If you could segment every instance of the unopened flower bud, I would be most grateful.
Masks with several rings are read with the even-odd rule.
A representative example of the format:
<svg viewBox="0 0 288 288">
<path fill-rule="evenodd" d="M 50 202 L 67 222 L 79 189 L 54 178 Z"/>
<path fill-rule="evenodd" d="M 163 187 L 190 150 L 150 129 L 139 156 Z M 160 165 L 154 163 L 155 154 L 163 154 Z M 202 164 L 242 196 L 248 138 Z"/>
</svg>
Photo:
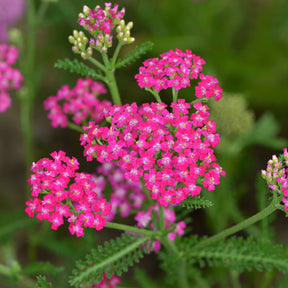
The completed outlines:
<svg viewBox="0 0 288 288">
<path fill-rule="evenodd" d="M 79 34 L 77 30 L 73 30 L 73 34 L 74 38 L 78 38 L 79 36 Z"/>
<path fill-rule="evenodd" d="M 83 8 L 83 13 L 87 16 L 88 16 L 91 9 L 86 5 L 84 5 Z"/>
<path fill-rule="evenodd" d="M 133 22 L 131 21 L 126 25 L 126 29 L 130 29 L 129 30 L 133 27 Z"/>
<path fill-rule="evenodd" d="M 75 38 L 74 37 L 70 35 L 68 38 L 68 40 L 70 43 L 75 45 Z"/>
</svg>

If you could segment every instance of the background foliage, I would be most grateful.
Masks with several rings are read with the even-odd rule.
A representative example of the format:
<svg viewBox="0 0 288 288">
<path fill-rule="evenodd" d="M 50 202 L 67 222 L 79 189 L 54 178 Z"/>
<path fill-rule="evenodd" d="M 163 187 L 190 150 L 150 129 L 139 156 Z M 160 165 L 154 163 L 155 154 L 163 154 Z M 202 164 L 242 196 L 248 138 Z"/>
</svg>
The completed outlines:
<svg viewBox="0 0 288 288">
<path fill-rule="evenodd" d="M 265 206 L 265 187 L 261 181 L 256 181 L 260 169 L 264 169 L 271 154 L 278 153 L 287 143 L 288 71 L 288 2 L 284 0 L 151 0 L 118 0 L 120 7 L 126 6 L 126 19 L 134 21 L 133 34 L 136 38 L 135 45 L 140 47 L 141 43 L 148 41 L 154 42 L 153 48 L 145 57 L 156 57 L 161 53 L 175 48 L 192 50 L 196 54 L 201 56 L 207 63 L 206 72 L 217 77 L 226 94 L 222 101 L 236 94 L 245 102 L 243 110 L 252 114 L 253 123 L 246 127 L 246 133 L 222 134 L 224 147 L 219 146 L 218 157 L 227 175 L 215 192 L 205 195 L 208 201 L 214 202 L 214 206 L 206 209 L 192 210 L 191 229 L 193 233 L 208 234 L 218 231 L 242 219 Z M 56 266 L 65 265 L 65 271 L 53 277 L 53 287 L 68 287 L 68 276 L 71 272 L 74 260 L 81 258 L 94 246 L 97 239 L 101 243 L 116 235 L 105 229 L 99 233 L 89 231 L 84 239 L 75 239 L 63 229 L 58 232 L 51 231 L 48 223 L 37 223 L 28 219 L 23 210 L 26 197 L 25 155 L 19 125 L 20 120 L 17 102 L 13 100 L 13 107 L 0 116 L 0 171 L 0 263 L 10 263 L 17 270 L 18 265 L 24 268 L 23 277 L 43 272 L 28 266 L 34 261 L 50 262 Z M 84 3 L 92 7 L 105 1 L 91 1 L 60 0 L 49 5 L 44 21 L 39 28 L 37 33 L 36 66 L 35 74 L 40 79 L 35 101 L 34 128 L 37 160 L 56 150 L 65 149 L 67 153 L 81 159 L 82 153 L 77 132 L 60 129 L 52 129 L 42 103 L 48 96 L 53 95 L 64 84 L 74 85 L 78 75 L 54 68 L 54 64 L 59 59 L 74 57 L 67 39 L 73 29 L 77 28 L 77 17 Z M 134 78 L 144 57 L 135 64 L 127 68 L 123 67 L 117 74 L 120 91 L 124 101 L 130 103 L 134 101 L 141 103 L 153 100 L 149 94 L 139 89 Z M 271 217 L 248 230 L 247 234 L 255 236 L 260 234 L 287 245 L 287 219 L 281 214 L 276 218 Z M 153 278 L 161 277 L 158 272 L 159 262 L 152 254 L 142 259 L 140 266 L 145 268 L 147 275 Z M 226 287 L 224 270 L 206 270 L 202 273 L 210 272 L 211 284 L 217 283 L 222 287 Z M 252 287 L 262 277 L 259 272 L 246 272 L 241 280 L 248 287 Z M 127 283 L 133 287 L 137 285 L 137 278 L 141 286 L 147 277 L 137 270 L 133 281 L 133 271 L 126 273 Z M 1 287 L 11 287 L 11 279 L 1 275 Z M 235 110 L 231 115 L 235 115 L 241 106 L 239 102 L 228 107 L 227 111 Z M 233 123 L 227 118 L 217 123 L 220 131 L 222 126 Z M 82 157 L 81 166 L 93 170 L 93 164 L 87 164 Z M 193 90 L 187 89 L 181 92 L 188 100 Z M 25 18 L 18 25 L 25 37 Z M 57 272 L 55 267 L 46 266 L 45 270 L 52 273 Z M 272 271 L 265 275 L 265 279 L 273 279 Z M 271 220 L 276 230 L 271 229 Z M 39 279 L 40 282 L 46 283 L 46 279 Z M 240 125 L 245 122 L 239 117 Z M 133 218 L 126 221 L 133 224 Z"/>
</svg>

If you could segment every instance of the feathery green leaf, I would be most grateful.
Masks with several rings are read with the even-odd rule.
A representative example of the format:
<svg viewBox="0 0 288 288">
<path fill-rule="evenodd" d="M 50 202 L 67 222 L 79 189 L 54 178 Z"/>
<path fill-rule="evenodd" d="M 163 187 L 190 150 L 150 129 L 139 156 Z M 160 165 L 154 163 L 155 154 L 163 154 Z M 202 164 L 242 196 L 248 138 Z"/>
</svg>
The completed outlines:
<svg viewBox="0 0 288 288">
<path fill-rule="evenodd" d="M 118 68 L 124 67 L 130 64 L 138 59 L 143 55 L 145 54 L 150 50 L 151 50 L 154 44 L 152 42 L 148 41 L 146 42 L 145 42 L 139 47 L 135 47 L 135 49 L 129 54 L 118 60 L 115 67 Z"/>
<path fill-rule="evenodd" d="M 54 67 L 59 68 L 70 71 L 71 73 L 75 73 L 79 74 L 84 77 L 89 77 L 95 79 L 93 80 L 98 80 L 105 81 L 105 78 L 101 72 L 97 72 L 93 69 L 81 62 L 80 62 L 76 59 L 73 60 L 66 58 L 63 60 L 57 60 L 57 61 L 54 66 Z"/>
<path fill-rule="evenodd" d="M 180 203 L 181 206 L 186 208 L 189 209 L 194 209 L 194 210 L 202 208 L 207 208 L 213 206 L 213 203 L 209 200 L 207 199 L 203 196 L 197 195 L 199 196 L 188 196 L 185 200 Z"/>
<path fill-rule="evenodd" d="M 97 249 L 93 249 L 90 254 L 87 255 L 85 260 L 76 261 L 76 267 L 73 272 L 73 276 L 70 277 L 70 284 L 79 287 L 84 283 L 88 283 L 93 284 L 102 280 L 104 271 L 109 276 L 113 275 L 121 276 L 123 272 L 127 271 L 129 266 L 131 266 L 139 262 L 140 258 L 143 258 L 143 250 L 141 245 L 146 243 L 149 239 L 148 237 L 140 237 L 125 233 L 124 232 L 121 236 L 109 242 L 105 242 L 103 246 L 98 246 Z"/>
<path fill-rule="evenodd" d="M 202 267 L 207 265 L 211 267 L 217 267 L 222 266 L 242 271 L 255 269 L 262 272 L 265 269 L 269 271 L 276 269 L 282 272 L 288 272 L 288 262 L 287 255 L 283 252 L 283 248 L 281 245 L 275 244 L 267 240 L 262 240 L 256 241 L 251 237 L 244 239 L 241 237 L 233 237 L 225 241 L 221 241 L 217 242 L 212 245 L 191 253 L 189 253 L 189 258 L 193 262 L 197 261 Z"/>
</svg>

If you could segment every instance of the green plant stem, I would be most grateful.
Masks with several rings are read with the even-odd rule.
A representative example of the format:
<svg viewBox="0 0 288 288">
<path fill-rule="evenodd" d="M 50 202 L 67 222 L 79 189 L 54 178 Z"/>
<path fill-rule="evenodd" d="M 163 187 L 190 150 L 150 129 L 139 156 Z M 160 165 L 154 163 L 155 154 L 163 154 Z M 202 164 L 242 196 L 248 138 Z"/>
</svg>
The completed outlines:
<svg viewBox="0 0 288 288">
<path fill-rule="evenodd" d="M 177 271 L 174 272 L 178 274 L 178 286 L 176 287 L 183 288 L 189 288 L 190 286 L 188 282 L 187 275 L 187 270 L 186 261 L 185 259 L 181 259 Z M 161 242 L 166 248 L 169 253 L 170 253 L 170 257 L 180 258 L 179 257 L 180 254 L 176 246 L 173 241 L 169 240 L 166 235 L 165 237 L 162 237 Z"/>
<path fill-rule="evenodd" d="M 159 206 L 159 228 L 163 235 L 165 232 L 165 226 L 164 211 L 164 207 L 160 205 Z"/>
<path fill-rule="evenodd" d="M 27 19 L 28 33 L 26 39 L 26 51 L 24 51 L 25 55 L 25 62 L 23 63 L 24 67 L 22 69 L 24 76 L 25 92 L 19 96 L 20 104 L 20 112 L 21 128 L 24 140 L 26 161 L 25 166 L 27 179 L 29 175 L 30 166 L 34 159 L 34 139 L 32 129 L 32 119 L 33 103 L 35 91 L 33 75 L 34 66 L 36 30 L 35 4 L 33 0 L 29 0 L 28 3 Z"/>
<path fill-rule="evenodd" d="M 176 103 L 178 98 L 178 92 L 179 90 L 176 91 L 174 88 L 172 88 L 173 102 Z"/>
<path fill-rule="evenodd" d="M 103 61 L 104 61 L 106 77 L 108 86 L 112 97 L 113 104 L 120 105 L 121 105 L 121 99 L 119 93 L 118 88 L 115 77 L 114 73 L 115 69 L 111 64 L 106 53 L 102 53 Z"/>
<path fill-rule="evenodd" d="M 105 227 L 120 230 L 127 231 L 131 232 L 148 236 L 153 237 L 161 235 L 159 233 L 159 232 L 143 229 L 142 229 L 135 227 L 123 224 L 108 222 L 106 222 Z"/>
<path fill-rule="evenodd" d="M 278 207 L 275 202 L 274 200 L 272 203 L 263 210 L 254 215 L 247 219 L 229 228 L 224 230 L 217 234 L 202 241 L 198 244 L 191 248 L 191 253 L 193 256 L 193 252 L 198 250 L 206 246 L 210 245 L 214 242 L 218 241 L 227 237 L 246 228 L 255 223 L 263 219 L 278 209 Z M 186 255 L 187 258 L 190 255 Z"/>
<path fill-rule="evenodd" d="M 190 102 L 190 105 L 192 105 L 198 102 L 207 103 L 208 103 L 208 99 L 204 97 L 202 97 L 202 98 L 194 100 L 195 101 Z"/>
<path fill-rule="evenodd" d="M 118 44 L 114 52 L 111 62 L 111 67 L 115 67 L 116 61 L 118 57 L 119 53 L 121 49 L 122 45 L 119 41 Z"/>
<path fill-rule="evenodd" d="M 106 70 L 105 66 L 98 61 L 92 57 L 88 57 L 87 60 L 88 60 L 98 68 L 104 72 L 106 72 Z"/>
<path fill-rule="evenodd" d="M 75 124 L 75 123 L 68 121 L 67 125 L 68 127 L 69 128 L 78 132 L 83 133 L 84 133 L 84 131 L 80 126 Z"/>
<path fill-rule="evenodd" d="M 146 90 L 153 94 L 155 98 L 158 103 L 162 103 L 162 101 L 159 95 L 159 92 L 149 88 L 145 88 Z"/>
</svg>

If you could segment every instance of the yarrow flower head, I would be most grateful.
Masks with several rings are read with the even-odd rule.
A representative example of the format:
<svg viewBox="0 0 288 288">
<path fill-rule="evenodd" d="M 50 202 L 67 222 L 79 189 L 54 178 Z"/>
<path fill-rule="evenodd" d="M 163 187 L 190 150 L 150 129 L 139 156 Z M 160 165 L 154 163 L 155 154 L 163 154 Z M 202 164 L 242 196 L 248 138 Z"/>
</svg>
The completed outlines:
<svg viewBox="0 0 288 288">
<path fill-rule="evenodd" d="M 147 59 L 139 69 L 139 73 L 135 77 L 140 88 L 151 89 L 157 91 L 165 90 L 172 87 L 175 91 L 183 88 L 190 87 L 190 80 L 198 78 L 199 74 L 203 69 L 202 67 L 206 62 L 198 56 L 197 56 L 190 50 L 183 51 L 179 49 L 171 50 L 160 55 L 161 59 L 155 58 Z M 207 98 L 214 97 L 217 102 L 222 96 L 222 90 L 218 84 L 217 79 L 208 75 L 200 74 L 200 81 L 196 87 L 195 94 L 198 99 L 203 97 Z"/>
<path fill-rule="evenodd" d="M 82 31 L 79 32 L 74 29 L 73 36 L 69 36 L 69 42 L 73 45 L 72 50 L 76 53 L 81 54 L 82 58 L 86 59 L 88 57 L 92 55 L 92 50 L 94 49 L 106 53 L 108 49 L 112 46 L 113 34 L 114 29 L 116 32 L 116 36 L 120 44 L 121 45 L 133 43 L 135 39 L 130 36 L 130 31 L 133 26 L 133 22 L 130 22 L 126 25 L 123 18 L 125 14 L 125 8 L 118 10 L 119 6 L 117 3 L 112 7 L 112 3 L 105 3 L 105 7 L 103 10 L 98 4 L 94 9 L 90 9 L 86 4 L 83 8 L 83 12 L 79 14 L 79 19 L 78 24 L 84 28 L 91 36 L 89 40 Z"/>
<path fill-rule="evenodd" d="M 288 155 L 287 148 L 283 148 L 283 154 L 282 154 L 278 156 L 274 155 L 271 157 L 273 158 L 268 161 L 266 170 L 262 170 L 261 173 L 263 178 L 267 181 L 268 187 L 272 190 L 273 194 L 282 197 L 283 195 L 282 202 L 284 205 L 284 209 L 282 210 L 288 211 L 288 176 L 287 178 L 288 172 Z"/>
<path fill-rule="evenodd" d="M 55 152 L 51 153 L 52 159 L 44 158 L 33 164 L 31 168 L 32 174 L 28 180 L 28 182 L 31 187 L 31 194 L 32 198 L 26 202 L 27 207 L 25 210 L 29 217 L 33 217 L 36 213 L 36 217 L 40 220 L 48 220 L 51 224 L 51 229 L 57 230 L 59 226 L 64 225 L 64 218 L 65 216 L 70 224 L 68 228 L 71 234 L 76 234 L 77 237 L 84 235 L 83 227 L 94 228 L 101 231 L 106 223 L 105 217 L 110 213 L 111 208 L 111 204 L 106 202 L 106 199 L 98 200 L 97 195 L 93 190 L 95 187 L 95 183 L 91 178 L 91 174 L 75 172 L 79 169 L 79 164 L 76 158 L 68 158 L 63 151 Z"/>
<path fill-rule="evenodd" d="M 11 105 L 11 100 L 10 96 L 8 92 L 11 89 L 19 89 L 23 80 L 23 76 L 22 76 L 20 71 L 11 67 L 14 65 L 18 57 L 18 50 L 16 47 L 5 44 L 0 44 L 0 113 L 6 111 Z"/>
<path fill-rule="evenodd" d="M 107 109 L 112 104 L 107 100 L 99 101 L 98 96 L 107 92 L 103 84 L 95 81 L 89 78 L 85 79 L 78 79 L 75 87 L 71 89 L 68 85 L 64 85 L 57 93 L 57 95 L 48 97 L 44 102 L 44 108 L 49 111 L 48 117 L 52 122 L 52 127 L 67 127 L 69 116 L 73 118 L 71 120 L 76 124 L 81 125 L 85 121 L 92 120 L 99 124 L 104 118 L 103 111 Z"/>
<path fill-rule="evenodd" d="M 216 124 L 209 119 L 208 106 L 198 102 L 193 105 L 197 112 L 188 117 L 188 110 L 192 107 L 182 99 L 177 102 L 171 104 L 172 112 L 167 111 L 165 103 L 158 103 L 144 104 L 139 108 L 136 103 L 129 105 L 115 105 L 110 107 L 108 111 L 104 113 L 107 120 L 111 123 L 111 127 L 100 127 L 95 122 L 90 122 L 88 126 L 82 128 L 87 130 L 80 138 L 87 161 L 91 161 L 95 157 L 100 163 L 118 161 L 125 173 L 125 178 L 134 181 L 144 178 L 144 184 L 150 192 L 152 199 L 157 200 L 161 205 L 166 207 L 170 204 L 178 204 L 189 195 L 194 196 L 200 194 L 202 188 L 200 183 L 210 191 L 214 190 L 219 183 L 220 176 L 226 174 L 217 163 L 213 148 L 219 143 L 220 138 L 216 131 Z"/>
</svg>

